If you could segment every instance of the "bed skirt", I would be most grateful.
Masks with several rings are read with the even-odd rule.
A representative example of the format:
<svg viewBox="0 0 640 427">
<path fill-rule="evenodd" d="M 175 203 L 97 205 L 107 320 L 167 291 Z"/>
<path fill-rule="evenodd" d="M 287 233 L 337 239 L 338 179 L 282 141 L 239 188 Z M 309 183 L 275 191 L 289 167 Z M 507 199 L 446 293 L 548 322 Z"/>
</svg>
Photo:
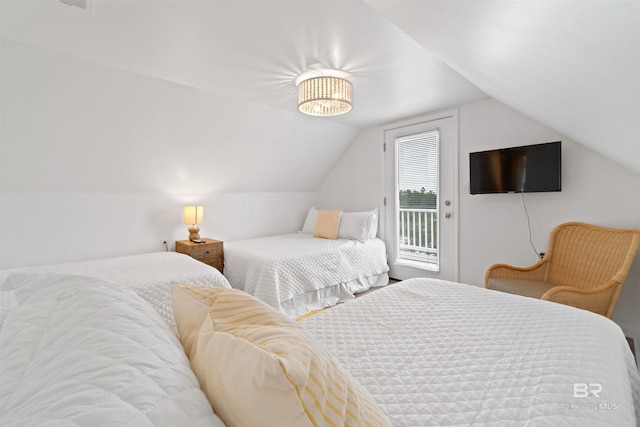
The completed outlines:
<svg viewBox="0 0 640 427">
<path fill-rule="evenodd" d="M 369 290 L 370 288 L 386 286 L 389 282 L 389 277 L 386 272 L 378 275 L 362 278 L 316 290 L 307 291 L 281 303 L 281 310 L 287 317 L 294 318 L 316 310 L 335 305 L 340 302 L 354 299 L 356 294 Z"/>
</svg>

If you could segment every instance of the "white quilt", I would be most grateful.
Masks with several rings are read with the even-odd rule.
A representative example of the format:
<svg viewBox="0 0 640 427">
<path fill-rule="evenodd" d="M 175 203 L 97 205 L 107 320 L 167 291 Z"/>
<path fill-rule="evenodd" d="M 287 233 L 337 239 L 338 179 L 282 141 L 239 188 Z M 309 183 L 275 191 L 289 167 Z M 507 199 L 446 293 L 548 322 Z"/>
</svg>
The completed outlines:
<svg viewBox="0 0 640 427">
<path fill-rule="evenodd" d="M 170 300 L 170 285 L 175 282 L 188 283 L 198 286 L 230 287 L 226 278 L 217 270 L 186 255 L 173 252 L 158 252 L 152 253 L 61 264 L 4 270 L 0 271 L 0 323 L 6 312 L 11 308 L 10 292 L 15 286 L 7 282 L 7 278 L 13 273 L 22 272 L 51 272 L 94 277 L 132 288 L 144 299 L 153 305 L 160 314 L 170 325 L 175 326 Z"/>
<path fill-rule="evenodd" d="M 13 278 L 18 285 L 16 292 L 17 305 L 7 316 L 0 334 L 0 426 L 130 426 L 134 427 L 157 426 L 224 426 L 213 412 L 192 371 L 181 345 L 166 323 L 153 308 L 133 291 L 95 278 L 55 274 L 31 274 L 17 273 Z"/>
<path fill-rule="evenodd" d="M 301 322 L 377 400 L 389 415 L 394 426 L 580 426 L 635 427 L 640 417 L 640 379 L 630 350 L 622 332 L 616 324 L 602 316 L 559 304 L 506 294 L 462 284 L 426 279 L 413 279 L 398 283 L 317 314 Z"/>
<path fill-rule="evenodd" d="M 225 243 L 225 274 L 232 286 L 253 295 L 268 304 L 284 312 L 283 304 L 297 296 L 358 280 L 366 285 L 358 291 L 367 290 L 370 284 L 363 280 L 388 272 L 385 243 L 376 237 L 364 243 L 354 240 L 340 239 L 334 240 L 315 238 L 306 232 L 283 235 Z"/>
</svg>

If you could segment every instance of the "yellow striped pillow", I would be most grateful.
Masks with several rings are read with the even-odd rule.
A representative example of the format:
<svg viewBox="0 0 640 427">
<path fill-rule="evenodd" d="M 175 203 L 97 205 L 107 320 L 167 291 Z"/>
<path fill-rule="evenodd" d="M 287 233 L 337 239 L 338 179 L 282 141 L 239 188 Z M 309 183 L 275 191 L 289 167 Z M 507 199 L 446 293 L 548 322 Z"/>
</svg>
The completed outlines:
<svg viewBox="0 0 640 427">
<path fill-rule="evenodd" d="M 172 286 L 173 308 L 181 340 L 189 358 L 193 369 L 214 410 L 228 426 L 390 426 L 390 420 L 364 388 L 357 383 L 327 354 L 323 351 L 290 320 L 257 299 L 239 290 L 222 288 L 200 288 L 187 285 Z"/>
</svg>

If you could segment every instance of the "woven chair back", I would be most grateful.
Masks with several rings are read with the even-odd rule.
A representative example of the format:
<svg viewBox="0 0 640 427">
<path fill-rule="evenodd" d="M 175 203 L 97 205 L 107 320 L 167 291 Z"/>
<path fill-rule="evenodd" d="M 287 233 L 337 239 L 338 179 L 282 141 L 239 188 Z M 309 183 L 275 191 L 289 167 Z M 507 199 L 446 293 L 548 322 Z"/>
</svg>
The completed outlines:
<svg viewBox="0 0 640 427">
<path fill-rule="evenodd" d="M 549 249 L 547 253 L 549 263 L 548 280 L 557 285 L 566 285 L 580 288 L 589 289 L 604 285 L 612 279 L 620 283 L 624 282 L 632 263 L 640 241 L 640 230 L 624 230 L 600 227 L 581 223 L 564 223 L 555 228 L 550 236 Z"/>
</svg>

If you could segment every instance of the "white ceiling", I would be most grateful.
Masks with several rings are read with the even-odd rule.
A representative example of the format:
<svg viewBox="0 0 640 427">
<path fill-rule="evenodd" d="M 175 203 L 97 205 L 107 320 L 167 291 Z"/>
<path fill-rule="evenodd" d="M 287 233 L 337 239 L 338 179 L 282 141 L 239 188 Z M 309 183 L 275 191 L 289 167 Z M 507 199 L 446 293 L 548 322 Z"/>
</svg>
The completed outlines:
<svg viewBox="0 0 640 427">
<path fill-rule="evenodd" d="M 325 68 L 340 69 L 351 74 L 354 87 L 354 107 L 351 113 L 331 120 L 358 127 L 365 127 L 485 97 L 482 92 L 361 1 L 273 0 L 239 1 L 194 0 L 154 1 L 133 0 L 119 1 L 96 0 L 92 12 L 67 6 L 56 0 L 2 0 L 2 36 L 8 39 L 47 48 L 55 51 L 222 94 L 231 94 L 247 101 L 261 103 L 297 112 L 295 78 L 318 64 Z"/>
<path fill-rule="evenodd" d="M 373 7 L 423 46 L 490 96 L 535 119 L 627 167 L 640 173 L 640 0 L 557 1 L 407 1 L 365 0 Z"/>
<path fill-rule="evenodd" d="M 318 64 L 324 68 L 335 68 L 351 73 L 354 90 L 354 108 L 349 114 L 325 120 L 344 126 L 345 140 L 337 151 L 343 150 L 358 129 L 456 105 L 490 96 L 640 173 L 640 1 L 499 1 L 255 0 L 251 1 L 197 0 L 152 1 L 132 0 L 89 0 L 92 11 L 66 6 L 55 0 L 0 0 L 2 38 L 93 62 L 202 89 L 222 97 L 264 105 L 295 114 L 301 128 L 311 119 L 295 111 L 295 76 Z M 317 133 L 317 126 L 309 126 L 309 133 Z M 247 116 L 238 126 L 246 126 Z"/>
</svg>

